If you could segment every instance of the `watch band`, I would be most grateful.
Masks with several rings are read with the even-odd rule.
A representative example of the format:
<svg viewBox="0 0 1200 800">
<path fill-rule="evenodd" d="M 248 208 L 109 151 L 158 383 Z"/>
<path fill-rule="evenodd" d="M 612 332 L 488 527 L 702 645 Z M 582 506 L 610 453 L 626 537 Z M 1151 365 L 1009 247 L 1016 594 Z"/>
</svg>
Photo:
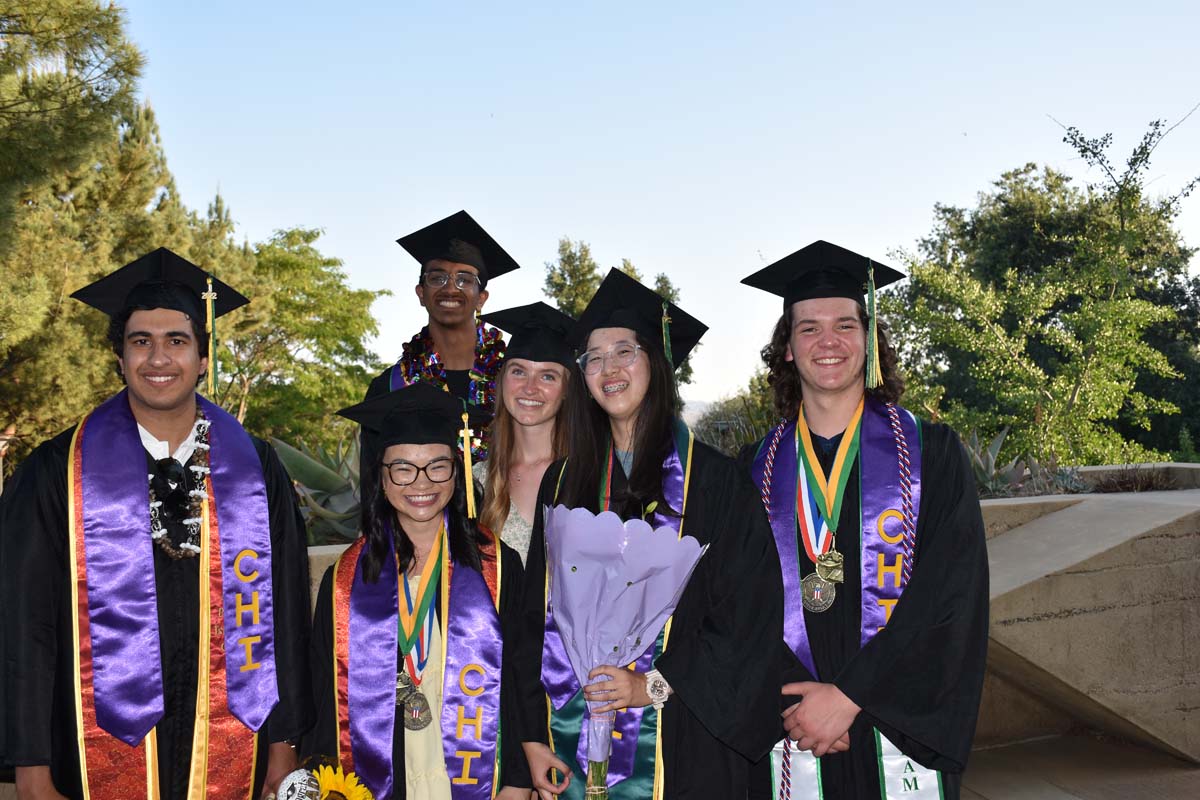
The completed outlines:
<svg viewBox="0 0 1200 800">
<path fill-rule="evenodd" d="M 661 710 L 669 697 L 674 692 L 667 681 L 657 669 L 652 669 L 646 673 L 646 690 L 655 710 Z"/>
</svg>

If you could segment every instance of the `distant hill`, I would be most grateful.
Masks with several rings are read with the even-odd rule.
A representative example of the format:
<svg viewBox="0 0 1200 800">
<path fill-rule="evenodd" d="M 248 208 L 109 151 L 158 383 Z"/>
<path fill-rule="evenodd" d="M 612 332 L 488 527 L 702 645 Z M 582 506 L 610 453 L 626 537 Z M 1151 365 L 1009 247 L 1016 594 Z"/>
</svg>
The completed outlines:
<svg viewBox="0 0 1200 800">
<path fill-rule="evenodd" d="M 682 416 L 684 422 L 690 426 L 694 426 L 703 415 L 713 404 L 711 401 L 685 401 Z"/>
</svg>

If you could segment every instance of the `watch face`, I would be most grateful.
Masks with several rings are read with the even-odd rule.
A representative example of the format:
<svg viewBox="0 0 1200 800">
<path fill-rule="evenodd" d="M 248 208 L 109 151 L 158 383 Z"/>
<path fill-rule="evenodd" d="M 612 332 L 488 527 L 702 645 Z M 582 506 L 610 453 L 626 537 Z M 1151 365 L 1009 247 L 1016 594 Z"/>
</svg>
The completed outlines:
<svg viewBox="0 0 1200 800">
<path fill-rule="evenodd" d="M 666 694 L 666 683 L 661 679 L 656 679 L 649 685 L 649 695 L 655 699 L 665 698 Z"/>
</svg>

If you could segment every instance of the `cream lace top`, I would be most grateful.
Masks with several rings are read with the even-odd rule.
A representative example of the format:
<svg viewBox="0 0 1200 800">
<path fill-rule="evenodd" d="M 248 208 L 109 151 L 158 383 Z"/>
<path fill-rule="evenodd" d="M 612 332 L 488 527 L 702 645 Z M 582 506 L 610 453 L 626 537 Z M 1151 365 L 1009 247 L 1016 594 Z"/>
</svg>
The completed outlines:
<svg viewBox="0 0 1200 800">
<path fill-rule="evenodd" d="M 501 540 L 514 549 L 520 557 L 523 565 L 525 564 L 531 540 L 533 527 L 531 522 L 527 521 L 522 517 L 515 504 L 510 500 L 509 510 L 504 527 L 499 533 Z M 473 475 L 480 484 L 486 485 L 488 462 L 473 463 Z"/>
</svg>

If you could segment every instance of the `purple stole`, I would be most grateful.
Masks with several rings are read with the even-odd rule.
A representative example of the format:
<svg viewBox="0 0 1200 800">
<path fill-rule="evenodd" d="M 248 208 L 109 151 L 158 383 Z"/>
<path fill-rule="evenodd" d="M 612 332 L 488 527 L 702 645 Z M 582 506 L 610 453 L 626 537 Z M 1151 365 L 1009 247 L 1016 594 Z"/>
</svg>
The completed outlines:
<svg viewBox="0 0 1200 800">
<path fill-rule="evenodd" d="M 150 535 L 149 486 L 145 451 L 124 390 L 95 409 L 84 421 L 85 432 L 80 438 L 83 539 L 86 556 L 86 595 L 97 725 L 131 746 L 142 741 L 164 713 L 153 546 Z M 248 730 L 258 731 L 278 701 L 273 641 L 270 521 L 261 462 L 249 436 L 232 416 L 198 395 L 196 399 L 210 423 L 211 492 L 219 532 L 224 642 L 232 643 L 224 654 L 228 709 Z"/>
<path fill-rule="evenodd" d="M 498 611 L 500 599 L 500 547 L 494 535 L 481 528 L 493 541 L 482 550 L 484 574 L 465 566 L 453 567 L 447 547 L 442 548 L 443 561 L 438 600 L 441 612 L 443 659 L 443 690 L 441 724 L 444 754 L 454 800 L 484 800 L 493 797 L 499 757 L 500 697 L 503 645 Z M 393 569 L 384 568 L 375 584 L 364 581 L 362 558 L 366 538 L 360 538 L 339 557 L 334 576 L 334 667 L 339 749 L 338 760 L 346 771 L 353 771 L 378 800 L 393 797 L 396 765 L 392 763 L 398 659 L 399 570 L 393 559 Z M 394 560 L 394 542 L 389 548 Z"/>
<path fill-rule="evenodd" d="M 553 618 L 550 599 L 547 595 L 542 658 L 541 680 L 553 709 L 561 710 L 581 689 Z M 607 782 L 610 787 L 631 777 L 637 768 L 638 743 L 645 707 L 625 709 L 615 715 Z M 687 473 L 685 465 L 690 467 L 691 433 L 680 423 L 674 431 L 674 446 L 663 464 L 663 496 L 672 508 L 683 511 L 685 498 Z M 577 748 L 576 759 L 586 775 L 589 726 L 586 721 L 589 715 L 585 704 L 584 717 Z M 653 528 L 669 527 L 679 533 L 683 518 L 654 512 L 651 516 Z M 653 642 L 635 662 L 635 671 L 646 673 L 652 669 L 657 643 Z"/>
<path fill-rule="evenodd" d="M 864 645 L 885 626 L 906 585 L 912 568 L 921 485 L 921 460 L 918 422 L 911 413 L 893 404 L 883 404 L 868 396 L 865 401 L 860 438 L 861 534 L 861 612 L 860 645 Z M 801 597 L 796 509 L 796 480 L 804 480 L 795 448 L 797 417 L 781 422 L 764 441 L 753 463 L 752 474 L 763 495 L 782 566 L 785 603 L 784 638 L 789 647 L 814 678 L 820 680 L 812 655 Z"/>
</svg>

